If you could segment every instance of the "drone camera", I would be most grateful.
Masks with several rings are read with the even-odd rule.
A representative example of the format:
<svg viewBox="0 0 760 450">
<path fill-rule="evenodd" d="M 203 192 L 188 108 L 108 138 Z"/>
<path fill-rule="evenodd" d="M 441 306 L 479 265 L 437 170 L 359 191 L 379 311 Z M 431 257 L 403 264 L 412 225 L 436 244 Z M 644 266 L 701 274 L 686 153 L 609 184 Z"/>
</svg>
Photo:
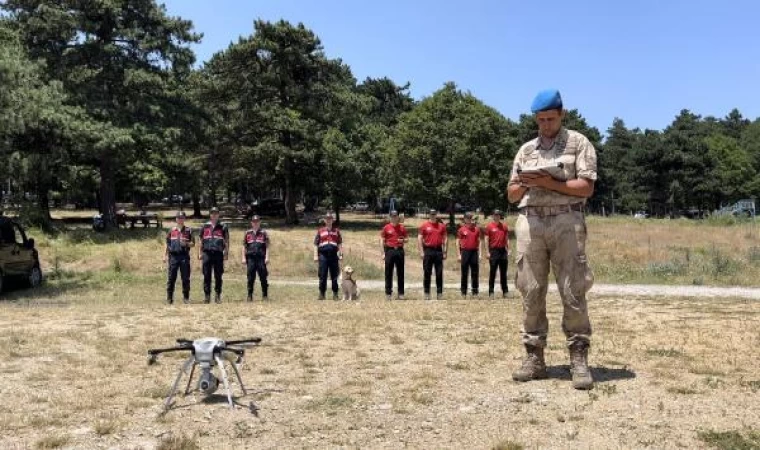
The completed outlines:
<svg viewBox="0 0 760 450">
<path fill-rule="evenodd" d="M 218 388 L 219 382 L 217 378 L 209 371 L 204 371 L 201 376 L 198 386 L 201 392 L 206 395 L 210 395 L 214 393 Z"/>
</svg>

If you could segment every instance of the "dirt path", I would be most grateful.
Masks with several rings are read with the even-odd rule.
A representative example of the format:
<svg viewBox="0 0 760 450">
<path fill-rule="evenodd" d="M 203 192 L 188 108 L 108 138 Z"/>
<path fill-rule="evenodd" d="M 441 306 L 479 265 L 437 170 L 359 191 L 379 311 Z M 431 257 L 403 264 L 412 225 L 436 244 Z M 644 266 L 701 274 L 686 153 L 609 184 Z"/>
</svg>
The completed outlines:
<svg viewBox="0 0 760 450">
<path fill-rule="evenodd" d="M 760 288 L 736 287 L 697 286 L 683 285 L 625 285 L 597 284 L 591 289 L 591 294 L 607 296 L 682 297 L 699 298 L 740 298 L 760 300 Z M 270 283 L 276 285 L 288 285 L 317 287 L 317 280 L 291 279 L 289 280 L 271 280 Z M 361 289 L 372 291 L 380 291 L 384 289 L 384 280 L 361 280 L 360 285 Z M 406 289 L 418 290 L 422 289 L 422 282 L 406 282 Z M 448 290 L 457 290 L 460 285 L 456 283 L 447 283 L 444 287 Z M 556 284 L 549 287 L 550 292 L 557 292 Z M 514 290 L 514 286 L 510 284 L 510 290 Z"/>
</svg>

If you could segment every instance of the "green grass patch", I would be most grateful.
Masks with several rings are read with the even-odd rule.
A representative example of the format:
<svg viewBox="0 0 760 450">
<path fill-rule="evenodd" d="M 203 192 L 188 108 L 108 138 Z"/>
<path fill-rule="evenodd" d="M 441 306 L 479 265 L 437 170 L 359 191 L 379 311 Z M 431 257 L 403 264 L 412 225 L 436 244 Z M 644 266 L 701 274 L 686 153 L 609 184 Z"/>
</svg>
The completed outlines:
<svg viewBox="0 0 760 450">
<path fill-rule="evenodd" d="M 732 431 L 716 432 L 718 431 L 702 431 L 698 433 L 698 438 L 710 446 L 720 450 L 760 450 L 760 432 L 752 430 L 746 432 Z"/>
<path fill-rule="evenodd" d="M 61 448 L 65 446 L 69 443 L 70 439 L 67 435 L 48 435 L 39 440 L 35 444 L 35 448 L 40 449 L 54 449 Z"/>
<path fill-rule="evenodd" d="M 662 348 L 663 349 L 656 348 L 658 349 L 647 349 L 645 353 L 649 356 L 657 357 L 678 358 L 685 358 L 686 354 L 682 351 L 671 348 L 666 348 L 668 349 Z"/>
<path fill-rule="evenodd" d="M 155 450 L 200 450 L 201 447 L 195 438 L 183 435 L 179 436 L 169 436 L 162 439 L 157 446 Z"/>
<path fill-rule="evenodd" d="M 492 450 L 524 450 L 525 447 L 523 445 L 510 440 L 504 440 L 499 442 L 492 447 Z"/>
</svg>

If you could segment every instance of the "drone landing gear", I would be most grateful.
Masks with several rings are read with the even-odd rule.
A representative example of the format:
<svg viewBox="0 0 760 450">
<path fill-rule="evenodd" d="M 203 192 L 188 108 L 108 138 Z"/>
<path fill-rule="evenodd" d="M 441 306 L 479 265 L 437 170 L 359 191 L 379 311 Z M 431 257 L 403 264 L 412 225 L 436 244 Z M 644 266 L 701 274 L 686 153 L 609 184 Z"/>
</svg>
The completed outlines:
<svg viewBox="0 0 760 450">
<path fill-rule="evenodd" d="M 195 369 L 199 363 L 192 354 L 182 365 L 173 384 L 170 392 L 165 401 L 164 409 L 167 411 L 172 407 L 174 397 L 177 393 L 182 376 L 187 373 L 189 368 L 189 374 L 187 383 L 184 391 L 184 395 L 188 395 L 192 392 L 190 388 L 193 380 Z M 216 363 L 219 367 L 222 374 L 222 379 L 225 389 L 229 407 L 233 410 L 235 404 L 232 395 L 232 390 L 228 378 L 227 372 L 224 365 L 225 360 L 219 356 L 215 356 Z M 247 391 L 243 382 L 236 364 L 232 361 L 227 360 L 231 365 L 243 394 L 243 396 L 247 396 Z M 199 379 L 199 384 L 202 382 Z"/>
</svg>

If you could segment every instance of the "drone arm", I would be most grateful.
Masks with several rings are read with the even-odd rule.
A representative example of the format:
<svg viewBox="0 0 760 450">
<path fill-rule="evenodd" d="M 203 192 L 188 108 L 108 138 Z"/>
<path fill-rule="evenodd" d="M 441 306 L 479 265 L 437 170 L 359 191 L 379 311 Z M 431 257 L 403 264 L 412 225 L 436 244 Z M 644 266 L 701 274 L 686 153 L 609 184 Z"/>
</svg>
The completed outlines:
<svg viewBox="0 0 760 450">
<path fill-rule="evenodd" d="M 262 339 L 263 338 L 257 337 L 253 338 L 247 339 L 232 341 L 225 341 L 226 345 L 232 345 L 251 344 L 257 344 L 261 343 Z"/>
<path fill-rule="evenodd" d="M 171 352 L 184 351 L 190 351 L 194 350 L 190 347 L 171 347 L 173 348 L 152 349 L 148 350 L 149 357 L 150 356 L 155 356 L 159 354 Z"/>
</svg>

